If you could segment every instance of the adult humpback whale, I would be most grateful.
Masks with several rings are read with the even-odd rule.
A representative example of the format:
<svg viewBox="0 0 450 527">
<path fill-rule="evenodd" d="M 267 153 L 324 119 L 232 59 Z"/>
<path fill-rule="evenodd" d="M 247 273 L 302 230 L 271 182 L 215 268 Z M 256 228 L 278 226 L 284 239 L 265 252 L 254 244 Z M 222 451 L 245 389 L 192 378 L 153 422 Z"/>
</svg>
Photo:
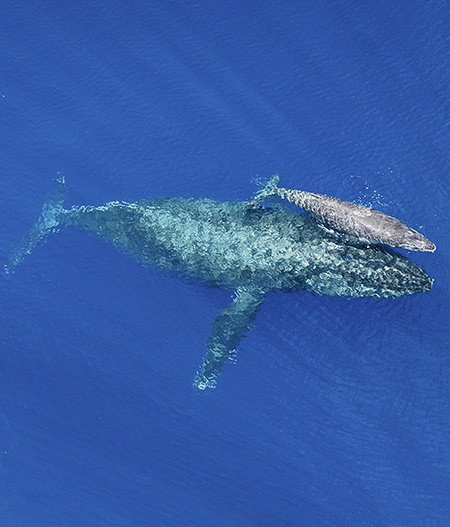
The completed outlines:
<svg viewBox="0 0 450 527">
<path fill-rule="evenodd" d="M 238 203 L 218 202 L 207 199 L 157 199 L 128 204 L 116 202 L 99 207 L 83 206 L 64 209 L 63 204 L 65 196 L 64 181 L 59 180 L 47 202 L 37 223 L 12 254 L 4 271 L 10 273 L 48 233 L 56 231 L 60 226 L 67 225 L 96 234 L 138 260 L 145 266 L 153 266 L 208 285 L 235 291 L 235 300 L 214 320 L 206 346 L 206 356 L 193 384 L 200 389 L 214 386 L 225 362 L 235 355 L 238 345 L 265 299 L 265 293 L 278 289 L 287 292 L 305 290 L 321 294 L 351 298 L 360 297 L 395 298 L 431 290 L 433 280 L 425 271 L 402 255 L 378 247 L 364 248 L 344 243 L 320 228 L 311 217 L 291 211 L 281 203 L 270 204 L 259 198 Z M 262 193 L 269 195 L 278 181 L 275 175 Z"/>
</svg>

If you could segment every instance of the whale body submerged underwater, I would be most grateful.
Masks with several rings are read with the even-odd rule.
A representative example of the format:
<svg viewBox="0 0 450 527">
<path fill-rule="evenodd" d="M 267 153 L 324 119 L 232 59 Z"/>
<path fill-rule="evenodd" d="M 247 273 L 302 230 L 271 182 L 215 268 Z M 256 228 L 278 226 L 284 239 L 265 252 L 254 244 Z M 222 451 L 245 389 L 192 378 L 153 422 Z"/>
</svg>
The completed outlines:
<svg viewBox="0 0 450 527">
<path fill-rule="evenodd" d="M 312 217 L 292 211 L 280 202 L 271 203 L 266 197 L 274 193 L 279 176 L 274 176 L 257 199 L 236 203 L 215 201 L 207 199 L 156 199 L 129 204 L 116 202 L 99 207 L 83 206 L 67 209 L 63 207 L 65 196 L 64 180 L 59 180 L 47 202 L 37 223 L 12 254 L 4 271 L 10 273 L 36 245 L 50 233 L 65 225 L 96 234 L 147 266 L 156 267 L 201 283 L 235 292 L 235 297 L 229 306 L 216 317 L 206 344 L 206 357 L 194 381 L 196 388 L 214 387 L 223 365 L 236 354 L 236 349 L 269 291 L 279 290 L 290 292 L 305 290 L 319 294 L 343 297 L 397 298 L 431 290 L 433 279 L 416 264 L 390 249 L 357 246 L 346 243 L 321 228 Z"/>
</svg>

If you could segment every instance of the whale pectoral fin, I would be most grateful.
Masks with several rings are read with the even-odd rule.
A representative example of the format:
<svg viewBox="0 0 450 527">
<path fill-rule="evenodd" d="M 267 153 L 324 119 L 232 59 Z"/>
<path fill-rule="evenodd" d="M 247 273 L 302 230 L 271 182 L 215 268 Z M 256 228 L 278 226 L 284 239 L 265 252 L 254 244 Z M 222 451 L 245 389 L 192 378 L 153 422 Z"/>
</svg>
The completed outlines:
<svg viewBox="0 0 450 527">
<path fill-rule="evenodd" d="M 236 354 L 236 348 L 240 341 L 245 337 L 245 333 L 254 319 L 257 311 L 265 300 L 264 291 L 253 289 L 241 288 L 236 291 L 236 297 L 233 301 L 225 310 L 220 313 L 214 321 L 211 328 L 211 334 L 207 342 L 207 351 L 205 359 L 202 366 L 195 379 L 193 385 L 202 390 L 208 387 L 215 387 L 216 383 L 216 377 L 222 373 L 222 367 L 225 362 Z"/>
</svg>

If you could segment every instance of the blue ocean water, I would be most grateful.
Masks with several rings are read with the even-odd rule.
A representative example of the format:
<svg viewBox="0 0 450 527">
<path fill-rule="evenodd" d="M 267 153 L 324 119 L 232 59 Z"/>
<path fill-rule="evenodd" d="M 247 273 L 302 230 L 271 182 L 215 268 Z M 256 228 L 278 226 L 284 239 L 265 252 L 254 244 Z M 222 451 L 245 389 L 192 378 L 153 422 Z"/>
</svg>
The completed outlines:
<svg viewBox="0 0 450 527">
<path fill-rule="evenodd" d="M 333 0 L 258 2 L 63 2 L 3 1 L 0 20 L 1 256 L 5 264 L 12 248 L 34 223 L 55 178 L 65 176 L 70 206 L 177 196 L 231 201 L 248 199 L 277 171 L 284 187 L 325 193 L 367 205 L 399 218 L 431 239 L 439 247 L 434 254 L 406 253 L 435 279 L 432 292 L 395 300 L 329 298 L 306 293 L 269 293 L 249 335 L 240 345 L 236 362 L 225 366 L 216 389 L 201 392 L 192 387 L 213 319 L 231 302 L 231 294 L 146 269 L 102 241 L 67 227 L 29 254 L 13 274 L 0 276 L 1 297 L 0 366 L 0 526 L 367 526 L 448 526 L 450 519 L 450 417 L 449 178 L 450 10 L 446 1 L 368 2 Z"/>
</svg>

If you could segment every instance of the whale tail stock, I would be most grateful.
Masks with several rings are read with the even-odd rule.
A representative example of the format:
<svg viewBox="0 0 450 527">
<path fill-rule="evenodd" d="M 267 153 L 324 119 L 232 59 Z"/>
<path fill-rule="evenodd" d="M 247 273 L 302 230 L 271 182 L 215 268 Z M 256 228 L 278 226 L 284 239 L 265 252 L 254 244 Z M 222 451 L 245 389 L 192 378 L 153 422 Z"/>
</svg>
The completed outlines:
<svg viewBox="0 0 450 527">
<path fill-rule="evenodd" d="M 36 223 L 30 230 L 28 235 L 24 236 L 9 256 L 8 263 L 3 267 L 6 274 L 12 273 L 15 269 L 32 250 L 40 243 L 44 241 L 48 234 L 58 230 L 59 222 L 58 217 L 63 210 L 63 205 L 66 195 L 64 176 L 57 179 L 53 188 L 47 196 L 40 215 Z"/>
</svg>

